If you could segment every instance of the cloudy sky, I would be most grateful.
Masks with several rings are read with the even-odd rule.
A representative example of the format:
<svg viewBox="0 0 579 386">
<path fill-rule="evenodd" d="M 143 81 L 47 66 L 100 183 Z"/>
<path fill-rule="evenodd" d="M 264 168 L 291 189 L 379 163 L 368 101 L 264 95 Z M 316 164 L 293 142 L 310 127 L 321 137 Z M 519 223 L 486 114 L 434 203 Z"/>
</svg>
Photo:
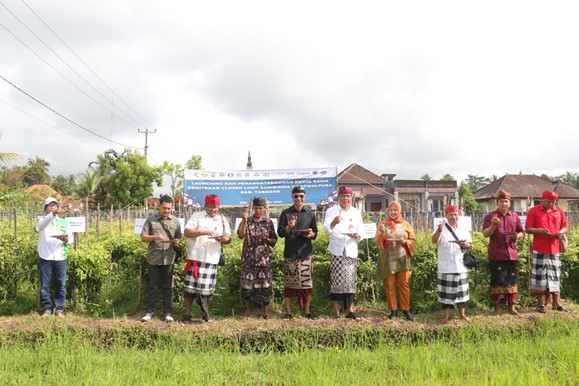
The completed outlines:
<svg viewBox="0 0 579 386">
<path fill-rule="evenodd" d="M 579 140 L 579 52 L 577 48 L 579 8 L 578 2 L 510 1 L 282 1 L 0 0 L 0 152 L 18 152 L 26 158 L 42 157 L 49 162 L 51 175 L 83 172 L 91 161 L 110 147 L 120 151 L 127 146 L 144 150 L 146 130 L 157 132 L 148 136 L 150 165 L 160 165 L 164 160 L 182 164 L 193 155 L 202 155 L 205 170 L 243 170 L 250 150 L 255 169 L 265 169 L 337 166 L 338 171 L 355 162 L 378 174 L 393 173 L 400 179 L 417 179 L 426 173 L 437 179 L 448 172 L 460 181 L 469 174 L 487 176 L 518 172 L 555 175 L 579 171 L 576 153 Z"/>
</svg>

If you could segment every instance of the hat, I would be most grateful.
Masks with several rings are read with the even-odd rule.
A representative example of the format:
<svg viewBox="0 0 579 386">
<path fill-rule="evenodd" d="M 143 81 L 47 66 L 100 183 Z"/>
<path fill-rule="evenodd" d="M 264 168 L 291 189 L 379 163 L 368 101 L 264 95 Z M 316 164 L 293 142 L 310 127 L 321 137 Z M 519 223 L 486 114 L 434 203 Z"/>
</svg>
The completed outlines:
<svg viewBox="0 0 579 386">
<path fill-rule="evenodd" d="M 51 203 L 53 202 L 57 203 L 58 201 L 57 199 L 52 197 L 49 197 L 45 199 L 44 203 L 44 207 L 45 207 Z"/>
<path fill-rule="evenodd" d="M 459 212 L 460 210 L 458 206 L 450 205 L 446 205 L 445 209 L 445 213 L 454 212 Z"/>
<path fill-rule="evenodd" d="M 548 199 L 549 200 L 553 200 L 553 201 L 557 200 L 559 196 L 555 192 L 549 191 L 544 191 L 542 194 L 542 198 Z"/>
<path fill-rule="evenodd" d="M 511 200 L 511 194 L 507 192 L 502 191 L 498 191 L 497 194 L 497 200 L 499 200 L 506 199 Z"/>
<path fill-rule="evenodd" d="M 338 194 L 341 195 L 346 195 L 344 194 L 352 195 L 353 193 L 352 189 L 345 186 L 341 186 L 338 190 Z"/>
<path fill-rule="evenodd" d="M 253 199 L 253 205 L 256 206 L 261 206 L 265 207 L 267 204 L 267 202 L 265 198 L 264 198 L 257 197 Z"/>
<path fill-rule="evenodd" d="M 304 193 L 304 194 L 306 193 L 304 188 L 301 186 L 294 186 L 292 190 L 292 194 L 295 193 Z"/>
<path fill-rule="evenodd" d="M 217 195 L 211 194 L 213 195 L 206 195 L 205 200 L 205 205 L 220 205 L 220 199 Z"/>
</svg>

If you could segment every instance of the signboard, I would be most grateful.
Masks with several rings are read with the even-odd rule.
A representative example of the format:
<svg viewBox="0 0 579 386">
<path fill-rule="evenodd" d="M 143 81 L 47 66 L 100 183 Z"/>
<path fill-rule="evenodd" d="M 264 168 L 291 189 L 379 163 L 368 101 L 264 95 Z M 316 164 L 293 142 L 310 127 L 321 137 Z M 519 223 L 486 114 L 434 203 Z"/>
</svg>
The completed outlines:
<svg viewBox="0 0 579 386">
<path fill-rule="evenodd" d="M 86 218 L 84 217 L 67 217 L 66 219 L 68 222 L 68 227 L 71 233 L 84 233 L 86 230 Z"/>
<path fill-rule="evenodd" d="M 326 202 L 336 189 L 336 182 L 337 170 L 335 166 L 326 168 L 267 170 L 216 171 L 198 170 L 186 170 L 184 183 L 185 203 L 190 206 L 203 206 L 205 195 L 216 194 L 221 198 L 221 205 L 238 206 L 246 206 L 251 198 L 262 197 L 267 199 L 270 205 L 292 205 L 291 191 L 294 186 L 303 186 L 306 192 L 306 204 L 313 204 L 317 205 Z"/>
<path fill-rule="evenodd" d="M 361 235 L 361 239 L 374 239 L 376 232 L 377 228 L 377 224 L 375 223 L 367 223 L 369 224 L 364 224 L 363 232 Z"/>
</svg>

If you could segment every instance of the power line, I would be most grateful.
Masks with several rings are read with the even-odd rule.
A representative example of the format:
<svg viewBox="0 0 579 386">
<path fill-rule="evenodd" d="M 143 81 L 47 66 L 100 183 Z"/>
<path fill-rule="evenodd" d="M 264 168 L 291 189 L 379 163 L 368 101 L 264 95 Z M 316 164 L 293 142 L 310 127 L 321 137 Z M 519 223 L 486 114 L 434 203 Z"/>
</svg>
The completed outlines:
<svg viewBox="0 0 579 386">
<path fill-rule="evenodd" d="M 23 0 L 20 1 L 42 22 L 42 23 L 73 55 L 96 79 L 97 79 L 116 97 L 126 106 L 147 126 L 153 126 L 148 122 L 133 109 L 131 107 L 127 102 L 116 93 L 91 69 L 76 53 L 39 15 Z M 122 111 L 125 115 L 130 116 L 121 109 L 118 110 Z M 88 83 L 84 78 L 83 80 Z M 94 89 L 92 85 L 90 86 Z M 103 95 L 99 93 L 101 96 Z"/>
<path fill-rule="evenodd" d="M 100 138 L 105 140 L 127 148 L 136 149 L 140 148 L 120 143 L 107 138 L 91 130 L 86 128 L 70 119 L 32 96 L 11 82 L 1 75 L 0 74 L 0 78 L 25 95 L 36 102 L 57 115 L 74 125 Z"/>
</svg>

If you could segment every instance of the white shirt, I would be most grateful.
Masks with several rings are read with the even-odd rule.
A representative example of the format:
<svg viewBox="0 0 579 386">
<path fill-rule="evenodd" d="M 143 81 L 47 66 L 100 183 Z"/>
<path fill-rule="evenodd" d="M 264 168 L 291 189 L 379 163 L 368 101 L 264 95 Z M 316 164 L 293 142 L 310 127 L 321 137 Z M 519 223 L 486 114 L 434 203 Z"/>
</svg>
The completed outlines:
<svg viewBox="0 0 579 386">
<path fill-rule="evenodd" d="M 438 240 L 438 273 L 465 273 L 469 271 L 463 263 L 463 252 L 458 244 L 450 241 L 456 240 L 445 225 Z M 470 243 L 472 242 L 471 234 L 469 229 L 459 226 L 453 229 L 454 232 L 460 240 L 465 240 Z"/>
<path fill-rule="evenodd" d="M 323 229 L 325 232 L 330 234 L 330 240 L 328 248 L 331 254 L 341 256 L 345 253 L 346 257 L 357 258 L 358 252 L 358 240 L 353 237 L 348 236 L 347 233 L 357 233 L 361 235 L 363 230 L 363 220 L 360 211 L 352 206 L 347 210 L 343 210 L 339 205 L 335 205 L 327 210 L 324 218 Z M 334 219 L 339 214 L 343 219 L 331 230 L 331 224 Z"/>
<path fill-rule="evenodd" d="M 68 256 L 68 248 L 65 248 L 65 243 L 53 236 L 68 234 L 68 244 L 73 243 L 74 237 L 68 227 L 68 222 L 64 219 L 58 219 L 52 212 L 43 217 L 39 217 L 37 221 L 36 229 L 39 233 L 39 243 L 37 249 L 40 258 L 46 260 L 59 261 L 66 260 Z"/>
<path fill-rule="evenodd" d="M 212 264 L 218 264 L 221 250 L 221 243 L 210 236 L 203 235 L 195 238 L 188 238 L 187 260 L 195 260 L 199 262 L 204 262 Z M 186 224 L 185 229 L 200 230 L 212 230 L 216 235 L 227 236 L 231 236 L 231 231 L 228 221 L 219 214 L 212 218 L 203 210 L 192 215 Z"/>
</svg>

